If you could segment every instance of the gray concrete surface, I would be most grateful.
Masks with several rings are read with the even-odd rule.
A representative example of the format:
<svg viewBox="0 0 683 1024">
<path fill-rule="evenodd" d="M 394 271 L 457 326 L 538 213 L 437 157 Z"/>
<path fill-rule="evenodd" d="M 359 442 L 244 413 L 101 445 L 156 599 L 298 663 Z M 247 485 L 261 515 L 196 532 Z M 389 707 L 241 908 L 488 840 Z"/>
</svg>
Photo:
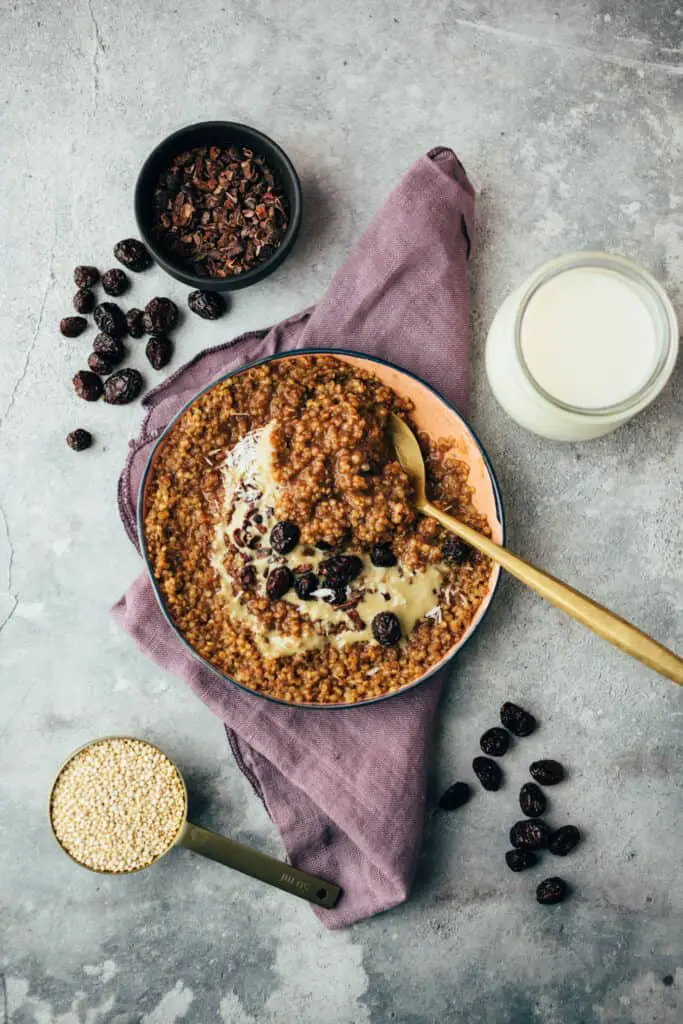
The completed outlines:
<svg viewBox="0 0 683 1024">
<path fill-rule="evenodd" d="M 69 308 L 72 266 L 81 261 L 107 266 L 113 242 L 134 230 L 131 191 L 139 164 L 154 143 L 175 127 L 202 118 L 236 118 L 258 125 L 281 141 L 301 172 L 308 204 L 304 234 L 293 258 L 268 282 L 236 297 L 230 320 L 179 329 L 177 363 L 224 336 L 279 319 L 316 299 L 371 214 L 413 158 L 437 143 L 455 146 L 479 192 L 479 245 L 473 266 L 472 419 L 501 477 L 512 545 L 673 645 L 682 648 L 681 372 L 654 407 L 616 435 L 584 446 L 558 446 L 525 434 L 498 410 L 484 380 L 482 352 L 486 328 L 501 298 L 541 261 L 572 248 L 603 247 L 635 257 L 656 274 L 683 313 L 682 10 L 675 0 L 495 3 L 490 0 L 361 3 L 189 0 L 184 3 L 6 0 L 0 4 L 0 402 L 1 426 L 0 601 L 0 1021 L 13 1024 L 291 1024 L 533 1024 L 679 1024 L 683 1017 L 683 810 L 681 798 L 683 695 L 506 580 L 486 625 L 456 663 L 442 711 L 433 772 L 434 792 L 468 773 L 477 737 L 509 695 L 533 707 L 544 728 L 509 757 L 509 790 L 430 823 L 414 895 L 404 908 L 341 933 L 326 934 L 305 905 L 183 852 L 127 881 L 100 878 L 77 869 L 52 845 L 44 807 L 52 774 L 65 753 L 92 736 L 120 731 L 149 735 L 180 760 L 200 798 L 199 820 L 279 854 L 278 835 L 228 755 L 220 725 L 182 684 L 158 671 L 109 622 L 108 609 L 140 568 L 115 515 L 115 484 L 140 408 L 83 407 L 69 391 L 83 343 L 61 340 L 56 324 Z M 501 851 L 527 761 L 539 753 L 555 754 L 571 767 L 571 780 L 553 795 L 553 821 L 577 821 L 587 839 L 561 869 L 576 889 L 572 902 L 548 912 L 534 906 L 531 879 L 501 868 Z M 134 299 L 166 292 L 183 301 L 186 291 L 155 271 L 135 286 Z M 64 433 L 81 423 L 97 432 L 97 449 L 77 456 L 64 447 Z"/>
</svg>

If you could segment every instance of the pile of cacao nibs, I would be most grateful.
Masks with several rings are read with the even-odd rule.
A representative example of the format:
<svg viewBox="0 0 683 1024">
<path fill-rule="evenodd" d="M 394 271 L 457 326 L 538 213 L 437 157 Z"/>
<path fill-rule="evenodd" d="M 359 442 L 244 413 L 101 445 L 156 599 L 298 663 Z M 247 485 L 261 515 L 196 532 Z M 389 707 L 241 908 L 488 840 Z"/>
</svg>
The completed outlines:
<svg viewBox="0 0 683 1024">
<path fill-rule="evenodd" d="M 223 279 L 249 271 L 270 257 L 282 242 L 289 222 L 287 200 L 282 188 L 265 160 L 249 148 L 234 146 L 203 146 L 181 153 L 159 178 L 154 194 L 155 231 L 161 245 L 184 262 L 198 275 Z"/>
<path fill-rule="evenodd" d="M 119 297 L 129 290 L 130 280 L 125 271 L 115 267 L 102 273 L 94 266 L 78 265 L 73 272 L 77 289 L 72 301 L 77 315 L 63 318 L 60 322 L 60 331 L 65 338 L 77 338 L 90 326 L 86 316 L 91 314 L 99 332 L 92 341 L 92 350 L 86 360 L 88 369 L 79 370 L 72 379 L 72 387 L 78 397 L 91 403 L 103 398 L 110 405 L 123 405 L 132 402 L 142 393 L 144 381 L 138 370 L 128 367 L 116 369 L 126 358 L 125 338 L 139 339 L 148 334 L 145 353 L 150 366 L 158 371 L 167 366 L 173 355 L 173 342 L 169 335 L 178 322 L 178 308 L 170 298 L 153 297 L 143 309 L 131 308 L 126 312 L 114 302 L 106 301 L 98 302 L 94 289 L 100 283 L 107 296 Z M 142 272 L 152 265 L 152 258 L 144 244 L 137 239 L 129 238 L 116 243 L 113 256 L 129 271 Z M 188 296 L 188 305 L 191 311 L 203 319 L 216 320 L 226 312 L 225 300 L 218 293 L 195 291 Z M 83 428 L 77 428 L 67 435 L 66 444 L 75 451 L 84 451 L 93 444 L 92 434 Z"/>
<path fill-rule="evenodd" d="M 547 799 L 542 787 L 556 786 L 565 779 L 564 767 L 557 760 L 546 759 L 532 762 L 528 770 L 533 780 L 524 784 L 519 793 L 519 805 L 525 817 L 512 825 L 509 836 L 512 849 L 504 853 L 507 866 L 515 873 L 534 867 L 538 863 L 539 851 L 546 850 L 556 856 L 566 857 L 579 843 L 581 835 L 577 827 L 570 824 L 553 830 L 542 817 L 547 809 Z M 485 790 L 496 791 L 503 785 L 503 771 L 495 758 L 501 758 L 506 754 L 514 737 L 521 738 L 531 735 L 538 726 L 535 717 L 514 703 L 505 702 L 500 709 L 501 726 L 492 727 L 481 736 L 480 746 L 484 756 L 476 756 L 473 761 L 473 770 Z M 567 883 L 556 875 L 542 880 L 536 887 L 536 901 L 543 905 L 552 905 L 563 901 L 569 893 Z M 465 782 L 459 781 L 449 787 L 438 801 L 437 808 L 443 811 L 453 811 L 467 803 L 472 795 L 472 788 Z"/>
</svg>

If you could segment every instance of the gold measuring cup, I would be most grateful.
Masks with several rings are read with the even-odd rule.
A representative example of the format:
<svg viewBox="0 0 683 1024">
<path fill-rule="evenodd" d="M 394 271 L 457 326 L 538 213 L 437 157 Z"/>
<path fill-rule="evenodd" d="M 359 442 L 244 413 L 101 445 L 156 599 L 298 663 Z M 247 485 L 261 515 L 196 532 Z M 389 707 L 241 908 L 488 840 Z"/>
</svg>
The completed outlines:
<svg viewBox="0 0 683 1024">
<path fill-rule="evenodd" d="M 80 866 L 97 873 L 118 874 L 131 874 L 151 866 L 177 846 L 184 847 L 254 878 L 327 909 L 335 906 L 341 893 L 339 887 L 219 834 L 187 821 L 188 796 L 185 782 L 178 768 L 163 750 L 146 740 L 127 736 L 100 737 L 83 745 L 73 752 L 60 767 L 50 791 L 49 806 L 50 825 L 54 838 L 62 850 Z M 175 770 L 182 786 L 184 805 L 181 824 L 176 835 L 164 851 L 148 863 L 126 871 L 115 872 L 94 868 L 82 863 L 68 851 L 58 837 L 53 821 L 53 797 L 56 785 L 65 769 L 81 752 L 109 740 L 129 740 L 146 745 L 161 754 Z"/>
</svg>

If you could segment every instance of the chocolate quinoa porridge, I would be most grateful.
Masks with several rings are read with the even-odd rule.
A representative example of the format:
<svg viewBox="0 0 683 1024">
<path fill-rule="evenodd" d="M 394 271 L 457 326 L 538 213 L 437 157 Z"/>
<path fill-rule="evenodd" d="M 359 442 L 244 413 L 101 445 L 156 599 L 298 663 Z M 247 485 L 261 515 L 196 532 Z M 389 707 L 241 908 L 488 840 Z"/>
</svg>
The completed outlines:
<svg viewBox="0 0 683 1024">
<path fill-rule="evenodd" d="M 387 420 L 393 410 L 411 423 L 411 405 L 373 375 L 333 356 L 312 355 L 274 361 L 247 370 L 208 389 L 180 416 L 163 441 L 147 482 L 144 528 L 151 569 L 171 618 L 191 647 L 214 667 L 253 690 L 292 703 L 336 704 L 357 702 L 395 691 L 417 679 L 446 655 L 468 627 L 488 589 L 493 565 L 432 520 L 415 513 L 410 483 L 387 442 Z M 452 439 L 433 440 L 420 433 L 430 496 L 434 503 L 490 536 L 490 526 L 473 504 L 467 465 L 456 456 Z"/>
</svg>

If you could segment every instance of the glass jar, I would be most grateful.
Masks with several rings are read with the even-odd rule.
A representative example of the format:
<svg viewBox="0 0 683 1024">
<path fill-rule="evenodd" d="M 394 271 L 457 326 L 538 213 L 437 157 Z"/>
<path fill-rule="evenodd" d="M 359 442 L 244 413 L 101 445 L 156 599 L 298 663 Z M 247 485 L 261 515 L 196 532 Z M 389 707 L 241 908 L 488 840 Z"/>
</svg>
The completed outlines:
<svg viewBox="0 0 683 1024">
<path fill-rule="evenodd" d="M 522 286 L 506 298 L 492 322 L 486 342 L 486 372 L 495 396 L 505 411 L 524 428 L 553 440 L 576 441 L 602 436 L 620 426 L 652 402 L 670 379 L 678 354 L 678 327 L 675 311 L 665 292 L 652 276 L 627 258 L 596 252 L 568 254 L 541 267 Z"/>
</svg>

